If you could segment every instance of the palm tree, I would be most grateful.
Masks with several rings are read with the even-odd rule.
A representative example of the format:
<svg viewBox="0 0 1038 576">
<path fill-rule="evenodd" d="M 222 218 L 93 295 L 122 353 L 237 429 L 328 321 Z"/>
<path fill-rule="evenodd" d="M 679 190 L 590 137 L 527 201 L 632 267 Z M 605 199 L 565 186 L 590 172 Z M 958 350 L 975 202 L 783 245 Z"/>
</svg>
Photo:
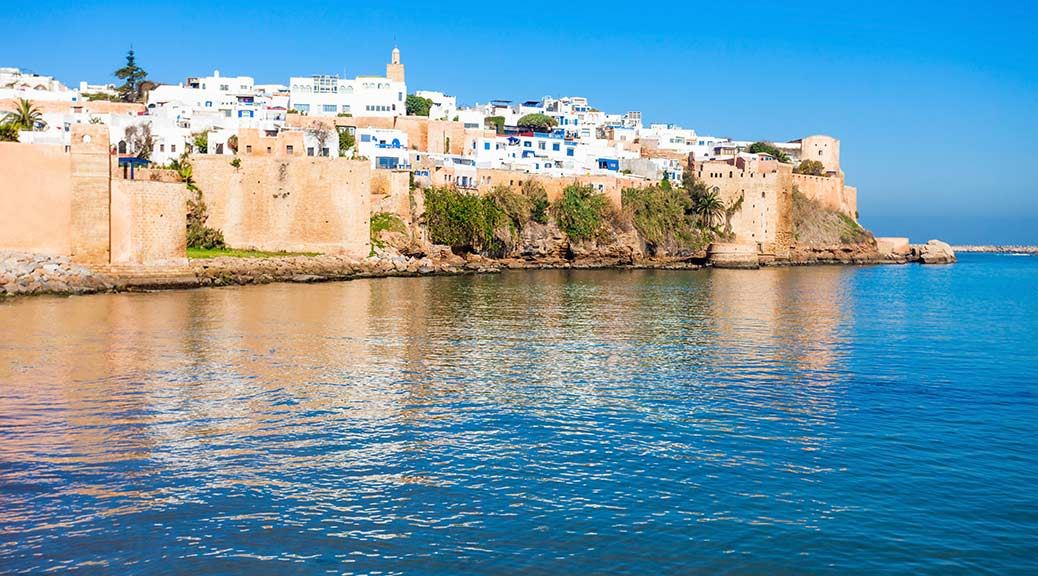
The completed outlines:
<svg viewBox="0 0 1038 576">
<path fill-rule="evenodd" d="M 705 223 L 708 228 L 714 228 L 714 222 L 725 216 L 725 208 L 723 203 L 718 194 L 715 190 L 709 190 L 694 197 L 693 212 Z"/>
<path fill-rule="evenodd" d="M 19 131 L 33 131 L 45 127 L 46 123 L 43 121 L 41 112 L 30 100 L 22 98 L 17 101 L 14 110 L 7 112 L 4 119 L 4 123 L 15 126 Z"/>
</svg>

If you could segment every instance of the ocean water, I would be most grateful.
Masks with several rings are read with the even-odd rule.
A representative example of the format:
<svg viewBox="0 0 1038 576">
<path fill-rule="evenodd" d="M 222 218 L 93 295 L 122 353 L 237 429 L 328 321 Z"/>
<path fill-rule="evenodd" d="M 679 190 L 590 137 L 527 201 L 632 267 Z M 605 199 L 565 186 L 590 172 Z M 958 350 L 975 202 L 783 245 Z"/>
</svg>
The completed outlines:
<svg viewBox="0 0 1038 576">
<path fill-rule="evenodd" d="M 955 266 L 816 267 L 751 271 L 520 271 L 484 276 L 399 279 L 19 300 L 0 304 L 0 573 L 161 574 L 714 574 L 1038 574 L 1038 258 L 964 254 Z"/>
</svg>

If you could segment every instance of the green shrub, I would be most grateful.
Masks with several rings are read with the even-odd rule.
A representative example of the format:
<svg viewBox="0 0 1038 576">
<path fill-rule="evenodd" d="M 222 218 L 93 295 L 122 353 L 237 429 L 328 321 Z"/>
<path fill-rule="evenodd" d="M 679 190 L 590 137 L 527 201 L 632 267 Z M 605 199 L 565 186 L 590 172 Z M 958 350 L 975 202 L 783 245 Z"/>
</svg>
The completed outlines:
<svg viewBox="0 0 1038 576">
<path fill-rule="evenodd" d="M 790 162 L 789 156 L 783 151 L 776 147 L 773 143 L 758 141 L 750 145 L 747 152 L 754 153 L 763 153 L 768 154 L 776 158 L 779 162 L 786 163 Z"/>
<path fill-rule="evenodd" d="M 523 182 L 520 187 L 522 193 L 530 202 L 530 219 L 545 226 L 549 220 L 549 209 L 550 205 L 545 188 L 538 182 L 531 179 Z"/>
<path fill-rule="evenodd" d="M 794 166 L 793 172 L 797 174 L 820 176 L 825 173 L 825 167 L 820 161 L 808 159 L 803 161 L 795 167 Z"/>
<path fill-rule="evenodd" d="M 552 211 L 560 229 L 572 240 L 577 241 L 591 239 L 601 228 L 608 206 L 607 199 L 590 185 L 571 184 L 565 188 L 560 199 L 552 205 Z"/>
<path fill-rule="evenodd" d="M 557 125 L 557 121 L 553 118 L 544 114 L 538 113 L 533 113 L 522 116 L 517 122 L 517 127 L 538 131 L 548 131 Z"/>
<path fill-rule="evenodd" d="M 370 220 L 370 239 L 373 246 L 383 247 L 384 243 L 379 239 L 379 235 L 383 230 L 394 232 L 407 233 L 407 227 L 399 217 L 394 214 L 384 212 L 380 212 L 372 216 Z"/>
<path fill-rule="evenodd" d="M 484 197 L 459 191 L 454 188 L 430 188 L 425 190 L 425 215 L 427 228 L 432 242 L 447 245 L 460 250 L 482 252 L 499 256 L 507 247 L 502 238 L 503 234 L 496 234 L 501 229 L 508 230 L 510 222 L 508 216 L 492 197 Z"/>
</svg>

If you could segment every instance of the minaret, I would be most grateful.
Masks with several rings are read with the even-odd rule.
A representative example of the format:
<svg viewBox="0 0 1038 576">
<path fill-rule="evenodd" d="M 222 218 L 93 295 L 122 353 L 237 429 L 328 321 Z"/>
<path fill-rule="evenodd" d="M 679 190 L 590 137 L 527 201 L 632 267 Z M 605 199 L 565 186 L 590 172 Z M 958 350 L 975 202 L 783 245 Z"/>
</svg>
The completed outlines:
<svg viewBox="0 0 1038 576">
<path fill-rule="evenodd" d="M 391 63 L 387 64 L 386 69 L 386 76 L 389 80 L 404 83 L 405 81 L 405 73 L 404 66 L 400 61 L 400 50 L 395 46 L 391 54 Z"/>
</svg>

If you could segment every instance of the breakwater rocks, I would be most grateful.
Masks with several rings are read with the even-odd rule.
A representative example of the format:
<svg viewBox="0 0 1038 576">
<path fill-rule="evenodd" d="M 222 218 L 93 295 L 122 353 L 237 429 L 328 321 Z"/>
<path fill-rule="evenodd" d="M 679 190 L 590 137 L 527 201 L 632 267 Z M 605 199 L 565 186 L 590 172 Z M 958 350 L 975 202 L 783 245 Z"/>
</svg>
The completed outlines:
<svg viewBox="0 0 1038 576">
<path fill-rule="evenodd" d="M 954 251 L 959 252 L 982 253 L 1017 254 L 1038 254 L 1038 246 L 1012 245 L 962 245 L 953 247 Z"/>
<path fill-rule="evenodd" d="M 109 277 L 73 263 L 65 257 L 13 252 L 0 252 L 0 295 L 28 295 L 54 293 L 63 294 L 80 294 L 112 290 L 116 283 Z"/>
</svg>

